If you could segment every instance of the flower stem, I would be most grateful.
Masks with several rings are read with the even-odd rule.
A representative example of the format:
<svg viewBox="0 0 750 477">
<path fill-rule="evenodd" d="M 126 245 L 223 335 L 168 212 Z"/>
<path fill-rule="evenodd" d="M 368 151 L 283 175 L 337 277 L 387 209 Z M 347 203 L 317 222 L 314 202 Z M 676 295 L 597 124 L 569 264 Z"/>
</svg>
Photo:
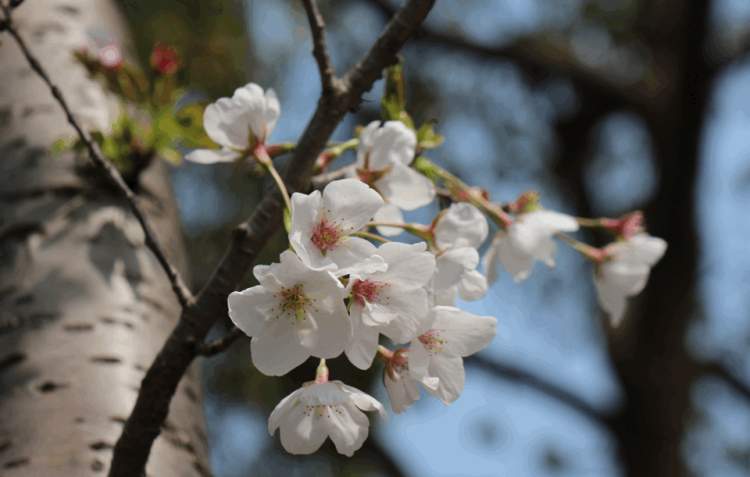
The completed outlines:
<svg viewBox="0 0 750 477">
<path fill-rule="evenodd" d="M 286 209 L 291 213 L 291 203 L 288 191 L 283 180 L 274 165 L 264 145 L 260 145 L 255 148 L 253 152 L 255 157 L 262 166 L 269 172 L 280 192 L 284 201 Z"/>
<path fill-rule="evenodd" d="M 433 237 L 428 227 L 423 226 L 419 224 L 394 223 L 386 222 L 370 222 L 367 226 L 374 227 L 389 227 L 402 229 L 411 234 L 428 242 L 432 242 Z"/>
<path fill-rule="evenodd" d="M 563 233 L 557 233 L 557 237 L 587 258 L 597 263 L 601 263 L 606 257 L 606 253 L 604 250 L 591 246 Z"/>
<path fill-rule="evenodd" d="M 499 228 L 505 229 L 513 223 L 511 216 L 499 205 L 490 201 L 476 188 L 470 187 L 456 176 L 423 156 L 418 156 L 414 162 L 414 168 L 436 184 L 443 182 L 451 197 L 456 201 L 470 203 L 479 209 L 493 220 Z"/>
<path fill-rule="evenodd" d="M 391 241 L 387 239 L 378 235 L 368 232 L 364 231 L 360 231 L 352 234 L 352 235 L 384 243 L 390 242 Z"/>
<path fill-rule="evenodd" d="M 588 218 L 582 217 L 575 217 L 576 220 L 580 226 L 587 227 L 595 228 L 600 227 L 602 226 L 601 219 Z"/>
<path fill-rule="evenodd" d="M 316 375 L 315 380 L 316 384 L 328 383 L 329 378 L 329 370 L 326 365 L 326 359 L 320 359 L 320 362 L 316 370 Z"/>
</svg>

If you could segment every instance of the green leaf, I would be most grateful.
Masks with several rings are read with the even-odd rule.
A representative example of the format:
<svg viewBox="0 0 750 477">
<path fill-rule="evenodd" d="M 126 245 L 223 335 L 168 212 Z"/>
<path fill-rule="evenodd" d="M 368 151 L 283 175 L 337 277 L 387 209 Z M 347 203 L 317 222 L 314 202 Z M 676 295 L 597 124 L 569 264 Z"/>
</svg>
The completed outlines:
<svg viewBox="0 0 750 477">
<path fill-rule="evenodd" d="M 444 137 L 434 131 L 434 122 L 426 122 L 421 126 L 417 132 L 418 147 L 423 150 L 433 149 L 439 147 L 444 141 Z"/>
</svg>

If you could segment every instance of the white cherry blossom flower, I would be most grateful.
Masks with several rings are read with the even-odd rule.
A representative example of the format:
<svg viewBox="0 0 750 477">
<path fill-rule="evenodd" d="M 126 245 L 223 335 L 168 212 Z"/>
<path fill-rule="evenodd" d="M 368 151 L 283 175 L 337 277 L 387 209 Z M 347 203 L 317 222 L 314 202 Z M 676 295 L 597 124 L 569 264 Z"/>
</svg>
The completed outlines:
<svg viewBox="0 0 750 477">
<path fill-rule="evenodd" d="M 463 358 L 475 353 L 487 346 L 495 336 L 496 322 L 495 317 L 474 315 L 454 307 L 438 306 L 433 309 L 434 316 L 431 325 L 416 339 L 411 342 L 408 358 L 409 374 L 422 380 L 428 377 L 437 378 L 436 386 L 424 386 L 428 391 L 442 400 L 446 404 L 455 401 L 463 390 L 465 377 L 463 362 Z"/>
<path fill-rule="evenodd" d="M 259 265 L 252 271 L 260 284 L 242 291 L 230 293 L 228 300 L 229 315 L 234 324 L 251 338 L 251 360 L 258 370 L 267 375 L 283 375 L 304 362 L 309 357 L 330 358 L 340 355 L 351 337 L 351 327 L 344 302 L 346 290 L 330 272 L 309 269 L 292 251 L 284 251 L 280 257 L 280 262 L 269 266 Z"/>
<path fill-rule="evenodd" d="M 402 348 L 392 353 L 387 362 L 383 378 L 385 387 L 388 395 L 391 406 L 394 412 L 399 413 L 404 411 L 420 398 L 419 384 L 433 392 L 437 391 L 439 384 L 439 378 L 427 376 L 418 377 L 413 375 L 409 368 L 408 358 L 409 348 Z"/>
<path fill-rule="evenodd" d="M 293 193 L 291 200 L 291 225 L 289 237 L 290 244 L 307 266 L 317 269 L 326 269 L 347 268 L 373 255 L 375 247 L 365 239 L 350 235 L 363 229 L 384 202 L 379 194 L 365 184 L 355 179 L 343 179 L 329 183 L 321 193 L 317 190 L 309 194 Z"/>
<path fill-rule="evenodd" d="M 481 299 L 487 291 L 487 279 L 475 269 L 479 263 L 479 253 L 475 248 L 469 247 L 451 248 L 439 254 L 436 259 L 436 271 L 433 280 L 433 293 L 434 303 L 440 305 L 453 305 L 457 296 L 469 301 Z"/>
<path fill-rule="evenodd" d="M 618 325 L 623 318 L 627 297 L 634 296 L 642 291 L 649 277 L 651 267 L 660 260 L 667 248 L 667 243 L 662 239 L 641 232 L 625 240 L 615 242 L 604 248 L 606 257 L 602 263 L 597 266 L 594 276 L 599 301 L 603 308 L 608 313 L 613 324 Z"/>
<path fill-rule="evenodd" d="M 553 238 L 558 232 L 572 232 L 578 230 L 577 221 L 573 217 L 557 212 L 545 210 L 535 210 L 535 211 L 519 214 L 511 225 L 497 233 L 490 248 L 485 255 L 484 262 L 487 277 L 490 283 L 494 282 L 498 277 L 497 262 L 501 263 L 517 282 L 524 280 L 529 276 L 535 260 L 541 261 L 549 267 L 555 267 L 554 255 L 556 248 Z"/>
<path fill-rule="evenodd" d="M 428 204 L 432 201 L 435 195 L 435 188 L 431 181 L 421 174 L 409 167 L 414 158 L 417 141 L 415 133 L 400 121 L 387 121 L 381 127 L 379 121 L 373 121 L 364 128 L 360 135 L 355 170 L 359 179 L 375 188 L 392 207 L 381 215 L 386 216 L 393 222 L 404 222 L 400 210 L 413 210 Z M 394 229 L 384 229 L 387 234 L 394 235 Z"/>
<path fill-rule="evenodd" d="M 479 248 L 487 237 L 488 233 L 488 224 L 487 220 L 480 210 L 472 204 L 462 202 L 454 203 L 440 215 L 433 230 L 436 245 L 441 250 L 463 247 Z"/>
<path fill-rule="evenodd" d="M 280 105 L 275 93 L 271 88 L 265 91 L 255 83 L 250 83 L 236 90 L 231 98 L 221 98 L 206 107 L 203 118 L 205 131 L 212 140 L 222 147 L 219 149 L 197 149 L 187 155 L 185 159 L 198 163 L 209 164 L 219 162 L 231 162 L 238 158 L 252 154 L 254 149 L 265 144 L 275 126 L 280 113 Z"/>
<path fill-rule="evenodd" d="M 420 243 L 412 245 L 394 242 L 382 244 L 377 250 L 377 256 L 381 257 L 387 266 L 386 270 L 353 271 L 349 278 L 349 287 L 351 295 L 350 316 L 353 332 L 352 338 L 345 352 L 350 361 L 360 369 L 369 369 L 377 350 L 379 334 L 384 334 L 396 343 L 406 343 L 416 336 L 429 312 L 429 300 L 425 287 L 433 277 L 435 266 L 435 257 L 426 250 L 426 244 Z"/>
<path fill-rule="evenodd" d="M 346 385 L 339 381 L 330 381 L 322 383 L 308 383 L 283 399 L 272 412 L 268 421 L 268 431 L 272 436 L 279 427 L 281 443 L 285 450 L 292 454 L 310 454 L 316 451 L 329 436 L 339 453 L 351 457 L 363 444 L 369 434 L 369 420 L 363 411 L 376 411 L 385 418 L 385 411 L 381 403 L 369 395 L 353 387 Z"/>
</svg>

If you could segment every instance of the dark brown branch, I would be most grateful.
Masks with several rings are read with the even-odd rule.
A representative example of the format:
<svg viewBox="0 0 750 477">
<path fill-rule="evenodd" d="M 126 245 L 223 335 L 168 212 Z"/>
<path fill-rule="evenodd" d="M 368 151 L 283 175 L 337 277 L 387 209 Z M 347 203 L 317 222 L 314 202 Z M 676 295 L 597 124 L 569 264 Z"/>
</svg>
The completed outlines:
<svg viewBox="0 0 750 477">
<path fill-rule="evenodd" d="M 710 362 L 705 365 L 705 371 L 719 378 L 732 388 L 737 393 L 750 403 L 750 385 L 739 379 L 733 372 L 728 369 L 726 365 L 720 362 Z"/>
<path fill-rule="evenodd" d="M 234 342 L 245 335 L 241 330 L 235 327 L 231 327 L 233 328 L 222 337 L 210 342 L 206 342 L 198 346 L 197 353 L 202 356 L 209 357 L 223 352 L 229 348 Z"/>
<path fill-rule="evenodd" d="M 539 392 L 576 411 L 597 425 L 610 429 L 610 416 L 595 408 L 576 395 L 522 369 L 501 362 L 490 360 L 480 355 L 474 355 L 466 360 L 466 364 L 475 366 L 501 379 L 514 382 L 528 387 Z"/>
<path fill-rule="evenodd" d="M 84 145 L 92 161 L 100 170 L 104 172 L 116 189 L 121 193 L 143 230 L 146 246 L 154 255 L 166 274 L 177 298 L 184 309 L 194 302 L 192 294 L 183 281 L 177 270 L 171 264 L 157 241 L 154 233 L 144 214 L 140 209 L 136 201 L 136 196 L 124 180 L 115 166 L 104 157 L 98 146 L 76 120 L 66 100 L 58 86 L 53 82 L 42 65 L 28 47 L 25 41 L 13 24 L 10 7 L 4 4 L 0 4 L 3 12 L 3 29 L 9 33 L 14 39 L 31 68 L 44 82 L 48 87 L 52 95 L 64 112 L 68 122 L 75 130 L 80 140 Z"/>
<path fill-rule="evenodd" d="M 337 80 L 335 75 L 335 71 L 326 47 L 325 30 L 325 23 L 315 0 L 302 0 L 309 22 L 312 36 L 313 50 L 313 55 L 316 61 L 319 70 L 322 88 L 324 95 L 333 94 Z"/>
<path fill-rule="evenodd" d="M 263 247 L 281 225 L 282 205 L 278 193 L 267 194 L 249 220 L 236 227 L 231 245 L 214 273 L 198 296 L 195 304 L 185 309 L 175 328 L 146 373 L 134 408 L 115 447 L 109 477 L 130 477 L 142 475 L 154 440 L 158 435 L 168 412 L 170 403 L 181 378 L 196 355 L 196 343 L 202 342 L 218 316 L 227 316 L 227 295 L 236 289 Z M 397 61 L 396 54 L 423 21 L 434 4 L 434 0 L 409 0 L 397 13 L 360 63 L 354 66 L 340 82 L 341 86 L 334 94 L 322 96 L 285 169 L 284 179 L 290 190 L 306 190 L 309 186 L 314 164 L 335 129 L 348 111 L 357 107 L 364 92 L 370 89 L 385 67 Z"/>
</svg>

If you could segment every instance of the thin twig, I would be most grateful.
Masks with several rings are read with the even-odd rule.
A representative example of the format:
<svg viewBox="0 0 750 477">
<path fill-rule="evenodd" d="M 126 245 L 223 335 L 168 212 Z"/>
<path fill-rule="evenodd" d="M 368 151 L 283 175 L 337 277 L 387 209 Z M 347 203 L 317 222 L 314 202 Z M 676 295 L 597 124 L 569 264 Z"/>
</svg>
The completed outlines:
<svg viewBox="0 0 750 477">
<path fill-rule="evenodd" d="M 739 379 L 733 372 L 729 370 L 725 364 L 718 362 L 708 362 L 705 366 L 707 372 L 721 379 L 733 389 L 741 396 L 750 403 L 750 385 Z"/>
<path fill-rule="evenodd" d="M 153 443 L 166 419 L 172 398 L 182 377 L 196 356 L 196 342 L 203 341 L 217 318 L 227 314 L 227 295 L 237 288 L 262 249 L 281 226 L 283 207 L 280 194 L 267 194 L 248 220 L 235 229 L 232 241 L 221 262 L 199 295 L 195 304 L 184 310 L 180 319 L 144 376 L 135 405 L 114 448 L 109 477 L 130 477 L 143 474 Z M 337 94 L 322 96 L 285 169 L 283 178 L 290 192 L 308 189 L 316 160 L 326 147 L 330 137 L 347 112 L 359 106 L 364 92 L 369 90 L 385 68 L 397 61 L 397 53 L 423 21 L 434 5 L 435 0 L 408 0 L 389 23 L 369 51 L 338 83 L 340 90 Z"/>
<path fill-rule="evenodd" d="M 311 30 L 313 46 L 313 55 L 318 66 L 324 95 L 334 94 L 336 83 L 335 69 L 332 64 L 331 59 L 327 51 L 325 35 L 325 23 L 315 0 L 301 0 L 306 11 Z"/>
<path fill-rule="evenodd" d="M 13 24 L 10 6 L 0 3 L 4 15 L 3 22 L 4 28 L 14 39 L 31 68 L 45 83 L 65 114 L 68 122 L 75 130 L 80 140 L 84 144 L 89 155 L 94 164 L 104 172 L 115 187 L 120 191 L 144 232 L 146 246 L 150 249 L 165 272 L 172 286 L 174 293 L 183 308 L 190 306 L 194 299 L 178 272 L 170 263 L 157 241 L 155 235 L 144 214 L 137 205 L 136 196 L 124 180 L 118 170 L 102 154 L 98 146 L 76 120 L 67 102 L 58 86 L 51 79 L 42 65 L 29 49 L 26 43 Z"/>
</svg>

